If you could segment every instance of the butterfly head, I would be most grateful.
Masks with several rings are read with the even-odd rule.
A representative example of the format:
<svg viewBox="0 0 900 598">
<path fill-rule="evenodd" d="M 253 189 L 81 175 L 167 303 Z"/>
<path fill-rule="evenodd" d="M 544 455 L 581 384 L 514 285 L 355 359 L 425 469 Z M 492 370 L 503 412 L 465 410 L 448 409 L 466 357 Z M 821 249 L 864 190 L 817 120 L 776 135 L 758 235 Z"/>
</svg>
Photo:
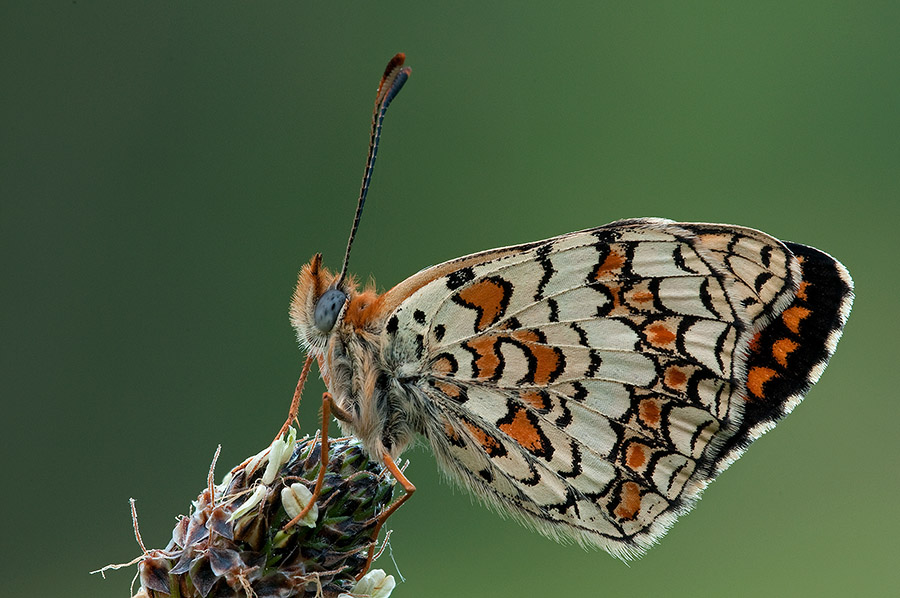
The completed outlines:
<svg viewBox="0 0 900 598">
<path fill-rule="evenodd" d="M 347 280 L 342 281 L 323 266 L 321 254 L 317 254 L 301 269 L 290 307 L 290 317 L 301 344 L 314 353 L 321 354 L 327 344 L 329 336 L 334 331 L 346 311 L 349 296 L 356 293 Z"/>
</svg>

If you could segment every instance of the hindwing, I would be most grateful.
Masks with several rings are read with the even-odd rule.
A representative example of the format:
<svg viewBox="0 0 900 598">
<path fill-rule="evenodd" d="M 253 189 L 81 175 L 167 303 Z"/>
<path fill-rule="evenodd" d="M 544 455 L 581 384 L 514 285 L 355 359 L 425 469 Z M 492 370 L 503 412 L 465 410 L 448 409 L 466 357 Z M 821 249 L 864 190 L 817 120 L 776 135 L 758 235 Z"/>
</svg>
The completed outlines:
<svg viewBox="0 0 900 598">
<path fill-rule="evenodd" d="M 642 219 L 619 222 L 535 243 L 483 252 L 426 270 L 385 294 L 385 305 L 391 307 L 382 332 L 382 357 L 390 372 L 425 400 L 423 429 L 443 469 L 490 505 L 515 514 L 548 535 L 599 546 L 620 557 L 636 555 L 655 542 L 710 482 L 754 440 L 800 400 L 833 351 L 852 298 L 850 279 L 841 265 L 821 252 L 783 243 L 763 233 L 739 227 Z M 815 275 L 807 276 L 805 263 L 815 263 Z M 806 323 L 818 322 L 815 332 Z"/>
</svg>

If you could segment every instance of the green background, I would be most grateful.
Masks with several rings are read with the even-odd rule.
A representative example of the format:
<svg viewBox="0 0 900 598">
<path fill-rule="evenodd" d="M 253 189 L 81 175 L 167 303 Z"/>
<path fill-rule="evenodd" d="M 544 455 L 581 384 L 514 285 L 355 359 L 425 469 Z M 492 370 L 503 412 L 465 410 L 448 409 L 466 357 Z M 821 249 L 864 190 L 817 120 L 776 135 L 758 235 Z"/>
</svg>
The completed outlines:
<svg viewBox="0 0 900 598">
<path fill-rule="evenodd" d="M 137 556 L 126 500 L 136 497 L 144 539 L 151 548 L 166 544 L 175 518 L 201 490 L 215 446 L 223 443 L 218 474 L 267 445 L 285 414 L 302 359 L 286 314 L 297 270 L 318 250 L 332 268 L 339 267 L 361 175 L 375 85 L 389 56 L 403 50 L 415 72 L 388 115 L 377 169 L 351 268 L 386 289 L 423 267 L 481 249 L 540 239 L 626 217 L 649 216 L 740 224 L 822 248 L 843 260 L 856 280 L 858 299 L 838 352 L 806 403 L 709 488 L 700 504 L 642 559 L 625 566 L 603 553 L 559 545 L 493 514 L 441 480 L 427 449 L 411 449 L 408 474 L 420 491 L 391 521 L 393 557 L 406 579 L 394 596 L 802 596 L 881 595 L 900 584 L 897 367 L 900 150 L 900 7 L 897 2 L 459 3 L 136 3 L 78 2 L 6 2 L 0 12 L 2 126 L 0 142 L 3 367 L 1 593 L 6 596 L 126 596 L 134 568 L 101 578 L 87 571 Z M 306 432 L 314 430 L 322 382 L 309 385 L 300 415 Z M 376 565 L 397 574 L 389 556 Z"/>
</svg>

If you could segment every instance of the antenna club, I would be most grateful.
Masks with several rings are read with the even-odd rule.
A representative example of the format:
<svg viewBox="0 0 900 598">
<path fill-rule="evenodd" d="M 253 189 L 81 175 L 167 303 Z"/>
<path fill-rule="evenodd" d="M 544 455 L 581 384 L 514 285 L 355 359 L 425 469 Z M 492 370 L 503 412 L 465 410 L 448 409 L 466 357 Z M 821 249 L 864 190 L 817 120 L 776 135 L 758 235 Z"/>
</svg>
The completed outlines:
<svg viewBox="0 0 900 598">
<path fill-rule="evenodd" d="M 387 65 L 385 69 L 384 78 L 393 70 L 398 67 L 403 65 L 405 61 L 406 56 L 404 52 L 399 52 L 393 56 Z"/>
<path fill-rule="evenodd" d="M 401 67 L 405 60 L 405 54 L 401 52 L 394 55 L 388 63 L 381 78 L 376 96 L 376 104 L 380 98 L 382 89 L 387 81 L 391 78 L 392 73 Z"/>
<path fill-rule="evenodd" d="M 356 212 L 351 229 L 344 258 L 343 265 L 337 278 L 337 286 L 341 285 L 346 277 L 351 249 L 360 220 L 376 158 L 382 125 L 388 106 L 403 86 L 411 73 L 411 68 L 402 66 L 405 60 L 405 54 L 401 52 L 396 54 L 388 63 L 380 82 L 376 96 L 373 114 L 369 151 L 363 176 Z"/>
</svg>

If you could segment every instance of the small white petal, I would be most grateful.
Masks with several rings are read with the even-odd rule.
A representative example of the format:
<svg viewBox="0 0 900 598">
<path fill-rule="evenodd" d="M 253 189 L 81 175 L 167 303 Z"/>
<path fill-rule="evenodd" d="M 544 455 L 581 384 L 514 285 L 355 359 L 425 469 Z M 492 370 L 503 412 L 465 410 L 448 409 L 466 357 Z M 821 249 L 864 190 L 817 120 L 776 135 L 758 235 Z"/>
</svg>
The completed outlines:
<svg viewBox="0 0 900 598">
<path fill-rule="evenodd" d="M 253 494 L 236 510 L 232 514 L 227 521 L 234 521 L 246 514 L 258 505 L 264 498 L 268 489 L 267 487 L 260 485 L 255 489 Z"/>
<path fill-rule="evenodd" d="M 261 464 L 267 461 L 271 447 L 267 447 L 252 457 L 250 459 L 244 469 L 246 477 L 252 476 Z"/>
<path fill-rule="evenodd" d="M 281 492 L 282 503 L 288 516 L 292 519 L 301 513 L 304 508 L 310 503 L 313 497 L 309 489 L 301 483 L 297 482 L 288 487 L 284 487 Z M 309 511 L 297 524 L 314 527 L 319 513 L 318 505 L 314 503 Z"/>
<path fill-rule="evenodd" d="M 269 462 L 261 480 L 263 484 L 268 485 L 272 483 L 281 467 L 289 460 L 294 448 L 296 436 L 296 430 L 290 426 L 286 439 L 277 439 L 271 444 L 269 455 Z"/>
<path fill-rule="evenodd" d="M 297 430 L 293 427 L 289 427 L 288 434 L 287 442 L 292 448 L 296 441 L 297 434 Z"/>
<path fill-rule="evenodd" d="M 395 578 L 391 575 L 386 575 L 384 571 L 380 569 L 376 569 L 370 571 L 357 582 L 351 590 L 351 594 L 355 595 L 368 596 L 372 598 L 388 598 L 391 594 L 396 585 Z"/>
<path fill-rule="evenodd" d="M 286 451 L 287 444 L 280 439 L 273 442 L 269 451 L 267 467 L 261 479 L 262 484 L 267 485 L 273 482 L 282 464 L 282 460 Z"/>
<path fill-rule="evenodd" d="M 373 598 L 388 598 L 391 596 L 392 592 L 396 585 L 395 579 L 392 575 L 388 575 L 381 584 L 377 585 L 373 594 Z"/>
</svg>

